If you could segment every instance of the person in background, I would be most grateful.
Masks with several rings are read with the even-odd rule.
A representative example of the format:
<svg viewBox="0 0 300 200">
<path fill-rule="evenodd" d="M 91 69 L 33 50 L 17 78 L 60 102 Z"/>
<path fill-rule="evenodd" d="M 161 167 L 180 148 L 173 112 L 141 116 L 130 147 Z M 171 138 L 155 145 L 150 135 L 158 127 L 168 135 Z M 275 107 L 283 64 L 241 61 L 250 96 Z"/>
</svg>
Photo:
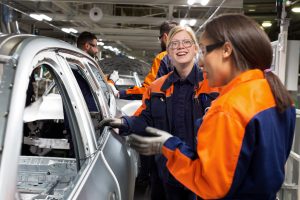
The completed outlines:
<svg viewBox="0 0 300 200">
<path fill-rule="evenodd" d="M 203 73 L 195 62 L 195 58 L 199 49 L 197 41 L 193 30 L 189 27 L 176 26 L 170 31 L 167 43 L 167 48 L 168 54 L 172 61 L 174 67 L 173 71 L 153 82 L 146 90 L 143 96 L 143 104 L 132 117 L 125 116 L 120 119 L 111 119 L 103 120 L 102 124 L 106 124 L 115 127 L 120 128 L 120 134 L 124 135 L 132 133 L 143 135 L 147 126 L 152 126 L 169 132 L 173 135 L 179 138 L 191 147 L 191 150 L 195 150 L 197 142 L 196 138 L 198 126 L 196 122 L 200 120 L 205 112 L 206 108 L 210 106 L 210 102 L 216 98 L 218 90 L 210 88 L 208 86 L 207 80 L 203 79 Z M 166 165 L 166 160 L 163 155 L 159 154 L 155 156 L 155 164 L 151 172 L 151 198 L 154 200 L 158 199 L 179 200 L 194 200 L 197 196 L 177 181 L 168 171 Z"/>
<path fill-rule="evenodd" d="M 116 90 L 115 84 L 119 78 L 118 71 L 113 71 L 113 73 L 109 75 L 108 79 L 108 83 L 110 86 L 115 96 L 121 99 L 134 100 L 141 100 L 143 94 L 148 86 L 156 79 L 162 76 L 167 74 L 174 69 L 169 58 L 166 51 L 166 43 L 168 36 L 169 31 L 178 24 L 176 21 L 164 21 L 160 26 L 160 34 L 158 38 L 160 42 L 161 48 L 161 53 L 157 54 L 153 61 L 151 68 L 148 74 L 147 74 L 141 87 L 135 86 L 131 88 L 124 90 L 119 90 L 121 91 Z M 142 187 L 147 188 L 149 181 L 149 176 L 151 169 L 153 158 L 148 156 L 144 156 L 140 155 L 141 166 L 140 171 L 136 181 L 136 185 Z"/>
<path fill-rule="evenodd" d="M 97 55 L 99 51 L 99 49 L 97 45 L 97 37 L 92 33 L 85 31 L 78 36 L 77 41 L 77 47 L 82 50 L 89 54 L 92 57 L 96 59 L 98 59 Z"/>
<path fill-rule="evenodd" d="M 285 164 L 292 146 L 296 117 L 295 108 L 289 93 L 276 75 L 270 71 L 272 60 L 272 47 L 268 37 L 258 24 L 248 17 L 240 14 L 227 14 L 215 18 L 206 24 L 204 31 L 200 39 L 200 63 L 203 67 L 210 85 L 216 87 L 223 87 L 219 97 L 213 102 L 203 118 L 202 123 L 198 131 L 196 148 L 171 132 L 169 133 L 149 127 L 147 129 L 148 134 L 153 134 L 157 137 L 143 137 L 135 135 L 131 136 L 131 146 L 135 147 L 141 154 L 151 155 L 158 153 L 168 160 L 166 165 L 170 173 L 185 186 L 202 199 L 232 199 L 255 200 L 274 200 L 284 180 Z M 194 132 L 183 132 L 188 135 Z M 173 44 L 171 39 L 168 44 Z"/>
<path fill-rule="evenodd" d="M 160 42 L 161 46 L 161 51 L 154 59 L 150 70 L 148 74 L 147 74 L 141 87 L 135 86 L 132 88 L 126 90 L 122 90 L 117 93 L 115 95 L 121 99 L 134 100 L 141 100 L 142 98 L 143 93 L 145 92 L 147 87 L 155 80 L 160 77 L 167 74 L 174 69 L 169 58 L 167 55 L 166 48 L 166 43 L 168 36 L 169 31 L 174 27 L 178 25 L 179 24 L 175 21 L 164 21 L 160 26 L 160 34 L 158 38 Z M 109 77 L 108 79 L 112 81 L 112 83 L 115 83 L 119 78 L 117 73 L 112 73 Z"/>
</svg>

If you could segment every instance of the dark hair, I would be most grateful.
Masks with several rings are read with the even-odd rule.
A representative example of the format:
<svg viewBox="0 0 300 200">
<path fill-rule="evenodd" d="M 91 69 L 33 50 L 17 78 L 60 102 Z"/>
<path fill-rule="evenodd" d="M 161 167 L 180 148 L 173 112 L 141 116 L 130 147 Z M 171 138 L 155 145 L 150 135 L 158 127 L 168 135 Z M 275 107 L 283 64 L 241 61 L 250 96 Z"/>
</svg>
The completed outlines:
<svg viewBox="0 0 300 200">
<path fill-rule="evenodd" d="M 266 69 L 270 68 L 272 61 L 272 49 L 270 41 L 266 34 L 255 21 L 245 15 L 239 14 L 225 14 L 217 17 L 207 23 L 204 29 L 204 37 L 212 40 L 215 42 L 229 42 L 232 44 L 233 52 L 233 59 L 237 68 L 242 71 L 245 71 L 249 69 L 259 69 L 263 71 Z M 278 77 L 271 72 L 266 72 L 265 77 L 269 84 L 274 97 L 275 98 L 276 106 L 280 112 L 282 112 L 291 105 L 292 101 L 290 95 Z"/>
<path fill-rule="evenodd" d="M 178 25 L 178 22 L 177 22 L 173 20 L 167 20 L 169 21 L 164 21 L 160 26 L 160 35 L 164 34 L 162 33 L 166 33 L 168 34 L 170 30 L 174 27 Z"/>
<path fill-rule="evenodd" d="M 82 47 L 85 43 L 90 42 L 95 39 L 97 40 L 97 37 L 92 33 L 85 31 L 83 32 L 79 35 L 79 36 L 77 40 L 77 46 L 78 48 L 82 48 Z"/>
</svg>

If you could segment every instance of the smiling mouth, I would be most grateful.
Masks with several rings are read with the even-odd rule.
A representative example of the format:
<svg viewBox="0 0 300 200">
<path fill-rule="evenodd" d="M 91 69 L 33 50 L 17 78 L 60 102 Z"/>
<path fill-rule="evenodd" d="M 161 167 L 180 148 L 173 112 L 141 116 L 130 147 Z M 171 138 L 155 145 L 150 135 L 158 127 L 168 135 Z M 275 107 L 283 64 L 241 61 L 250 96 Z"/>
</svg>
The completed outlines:
<svg viewBox="0 0 300 200">
<path fill-rule="evenodd" d="M 184 56 L 188 54 L 187 52 L 179 52 L 175 54 L 178 56 Z"/>
</svg>

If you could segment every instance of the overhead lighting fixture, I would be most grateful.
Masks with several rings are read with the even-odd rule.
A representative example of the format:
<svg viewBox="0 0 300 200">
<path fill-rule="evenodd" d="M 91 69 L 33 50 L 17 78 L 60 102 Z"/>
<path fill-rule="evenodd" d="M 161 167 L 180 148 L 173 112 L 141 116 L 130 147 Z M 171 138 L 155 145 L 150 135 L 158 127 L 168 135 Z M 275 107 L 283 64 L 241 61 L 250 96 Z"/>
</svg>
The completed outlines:
<svg viewBox="0 0 300 200">
<path fill-rule="evenodd" d="M 45 20 L 48 21 L 52 21 L 52 18 L 44 14 L 39 15 Z"/>
<path fill-rule="evenodd" d="M 75 29 L 71 28 L 62 28 L 61 30 L 67 33 L 77 33 L 79 32 Z"/>
<path fill-rule="evenodd" d="M 257 10 L 254 9 L 250 9 L 247 11 L 251 12 L 255 12 Z"/>
<path fill-rule="evenodd" d="M 135 59 L 135 57 L 131 56 L 126 56 L 130 59 Z"/>
<path fill-rule="evenodd" d="M 206 6 L 208 4 L 209 0 L 201 0 L 200 4 L 203 6 Z"/>
<path fill-rule="evenodd" d="M 292 7 L 292 12 L 299 13 L 300 13 L 300 7 L 294 7 L 293 9 Z"/>
<path fill-rule="evenodd" d="M 189 22 L 190 27 L 191 26 L 195 26 L 195 25 L 197 22 L 197 20 L 195 19 L 190 19 Z"/>
<path fill-rule="evenodd" d="M 187 0 L 187 4 L 191 6 L 192 5 L 195 3 L 195 0 Z"/>
<path fill-rule="evenodd" d="M 286 1 L 286 6 L 289 6 L 293 3 L 289 0 Z"/>
<path fill-rule="evenodd" d="M 181 26 L 185 26 L 187 24 L 187 20 L 186 19 L 182 19 L 180 22 L 180 23 Z"/>
<path fill-rule="evenodd" d="M 48 21 L 52 21 L 52 18 L 44 14 L 39 14 L 31 13 L 29 16 L 34 19 L 38 20 L 39 21 L 45 20 Z"/>
<path fill-rule="evenodd" d="M 273 24 L 269 21 L 265 21 L 262 23 L 262 27 L 267 28 L 267 27 L 271 27 L 272 25 Z"/>
<path fill-rule="evenodd" d="M 196 19 L 183 19 L 180 21 L 180 25 L 183 26 L 189 25 L 190 26 L 196 26 L 194 25 L 198 22 L 197 21 Z"/>
<path fill-rule="evenodd" d="M 78 31 L 77 30 L 73 28 L 69 28 L 70 32 L 74 33 L 78 33 Z"/>
<path fill-rule="evenodd" d="M 97 45 L 104 46 L 104 43 L 102 42 L 97 42 Z"/>
<path fill-rule="evenodd" d="M 37 21 L 41 21 L 44 19 L 38 14 L 30 14 L 29 16 L 34 19 L 39 20 Z"/>
</svg>

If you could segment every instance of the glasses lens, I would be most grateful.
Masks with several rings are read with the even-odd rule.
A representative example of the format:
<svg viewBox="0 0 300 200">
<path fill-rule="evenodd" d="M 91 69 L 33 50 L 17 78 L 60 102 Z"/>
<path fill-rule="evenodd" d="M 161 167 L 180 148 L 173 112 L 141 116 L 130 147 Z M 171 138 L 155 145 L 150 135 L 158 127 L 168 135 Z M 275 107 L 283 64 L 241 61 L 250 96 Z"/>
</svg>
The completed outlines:
<svg viewBox="0 0 300 200">
<path fill-rule="evenodd" d="M 179 41 L 174 41 L 170 42 L 170 45 L 169 45 L 171 49 L 176 49 L 178 46 L 179 45 Z"/>
<path fill-rule="evenodd" d="M 185 40 L 179 41 L 179 40 L 177 41 L 171 41 L 169 47 L 170 45 L 171 50 L 172 48 L 173 50 L 178 48 L 180 44 L 181 43 L 184 48 L 188 48 L 192 46 L 194 42 L 191 40 Z"/>
<path fill-rule="evenodd" d="M 188 40 L 183 40 L 182 43 L 185 48 L 188 48 L 192 46 L 193 42 L 194 41 Z"/>
</svg>

